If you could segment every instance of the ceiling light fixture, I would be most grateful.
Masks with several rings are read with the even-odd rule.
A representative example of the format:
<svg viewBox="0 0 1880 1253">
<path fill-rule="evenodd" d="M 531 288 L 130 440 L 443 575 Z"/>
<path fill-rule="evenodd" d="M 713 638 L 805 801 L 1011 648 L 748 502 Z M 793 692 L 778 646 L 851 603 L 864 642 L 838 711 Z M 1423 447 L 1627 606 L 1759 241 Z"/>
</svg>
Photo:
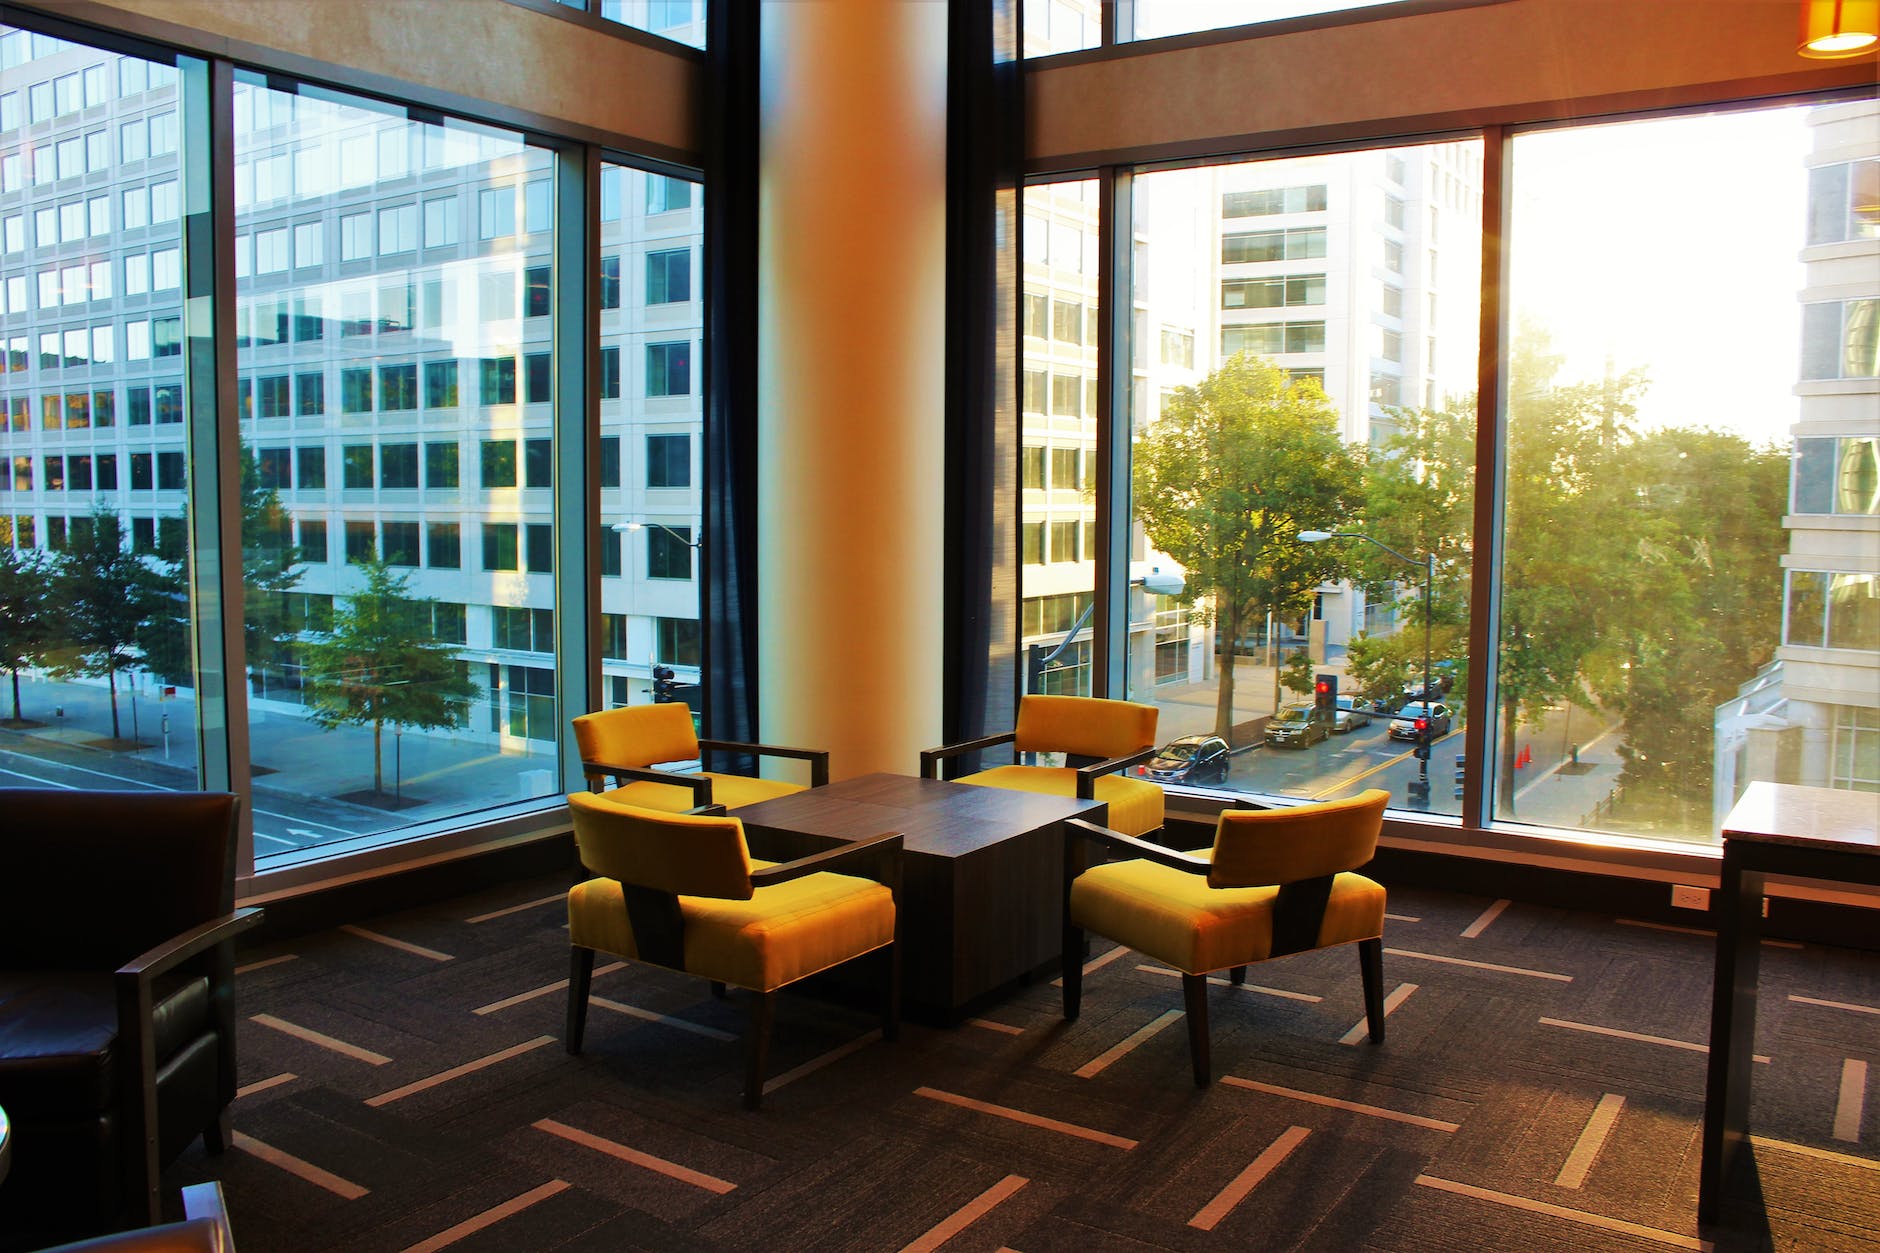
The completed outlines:
<svg viewBox="0 0 1880 1253">
<path fill-rule="evenodd" d="M 1803 0 L 1800 56 L 1820 59 L 1830 59 L 1858 55 L 1873 47 L 1880 36 L 1880 0 Z"/>
</svg>

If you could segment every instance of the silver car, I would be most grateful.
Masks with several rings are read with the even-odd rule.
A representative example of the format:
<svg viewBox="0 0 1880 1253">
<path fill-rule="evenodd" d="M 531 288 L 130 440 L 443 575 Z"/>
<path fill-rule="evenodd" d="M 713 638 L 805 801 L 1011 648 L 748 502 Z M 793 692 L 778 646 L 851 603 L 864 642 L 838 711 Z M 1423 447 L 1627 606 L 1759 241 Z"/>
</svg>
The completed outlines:
<svg viewBox="0 0 1880 1253">
<path fill-rule="evenodd" d="M 1360 726 L 1368 726 L 1373 719 L 1368 707 L 1359 703 L 1355 697 L 1347 695 L 1337 696 L 1333 733 L 1338 734 L 1346 734 Z"/>
</svg>

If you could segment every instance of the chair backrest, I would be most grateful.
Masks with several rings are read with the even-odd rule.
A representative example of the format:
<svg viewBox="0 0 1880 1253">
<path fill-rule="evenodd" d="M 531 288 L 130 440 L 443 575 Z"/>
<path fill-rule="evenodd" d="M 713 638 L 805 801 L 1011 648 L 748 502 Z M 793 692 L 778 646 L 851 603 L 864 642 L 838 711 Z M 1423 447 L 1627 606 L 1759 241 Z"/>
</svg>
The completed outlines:
<svg viewBox="0 0 1880 1253">
<path fill-rule="evenodd" d="M 1105 759 L 1133 754 L 1154 745 L 1159 710 L 1156 706 L 1128 701 L 1072 696 L 1027 694 L 1021 697 L 1016 724 L 1015 749 L 1020 752 L 1061 752 L 1072 756 Z"/>
<path fill-rule="evenodd" d="M 227 793 L 0 789 L 0 958 L 0 969 L 112 970 L 160 942 L 233 910 L 238 797 Z"/>
<path fill-rule="evenodd" d="M 735 817 L 712 817 L 661 812 L 605 801 L 588 792 L 577 792 L 568 797 L 580 859 L 592 873 L 666 894 L 746 900 L 753 896 L 750 859 L 741 821 Z"/>
<path fill-rule="evenodd" d="M 684 704 L 671 702 L 629 706 L 578 716 L 572 720 L 581 760 L 643 768 L 660 762 L 689 761 L 699 757 L 699 747 L 690 708 Z"/>
<path fill-rule="evenodd" d="M 1372 788 L 1353 797 L 1271 810 L 1223 810 L 1219 816 L 1208 881 L 1215 888 L 1281 885 L 1354 870 L 1372 860 L 1389 792 Z"/>
</svg>

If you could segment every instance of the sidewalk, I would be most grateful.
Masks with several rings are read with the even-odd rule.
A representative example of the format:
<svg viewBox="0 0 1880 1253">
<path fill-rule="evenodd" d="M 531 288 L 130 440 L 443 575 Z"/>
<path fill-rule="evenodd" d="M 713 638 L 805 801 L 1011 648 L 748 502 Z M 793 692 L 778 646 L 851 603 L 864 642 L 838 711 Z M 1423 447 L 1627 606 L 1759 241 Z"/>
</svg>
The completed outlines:
<svg viewBox="0 0 1880 1253">
<path fill-rule="evenodd" d="M 1517 772 L 1514 814 L 1504 816 L 1517 821 L 1574 829 L 1592 828 L 1595 809 L 1610 796 L 1617 785 L 1623 764 L 1617 750 L 1624 737 L 1621 728 L 1608 726 L 1595 739 L 1579 748 L 1577 765 L 1570 759 L 1563 759 L 1540 771 L 1530 766 Z"/>
</svg>

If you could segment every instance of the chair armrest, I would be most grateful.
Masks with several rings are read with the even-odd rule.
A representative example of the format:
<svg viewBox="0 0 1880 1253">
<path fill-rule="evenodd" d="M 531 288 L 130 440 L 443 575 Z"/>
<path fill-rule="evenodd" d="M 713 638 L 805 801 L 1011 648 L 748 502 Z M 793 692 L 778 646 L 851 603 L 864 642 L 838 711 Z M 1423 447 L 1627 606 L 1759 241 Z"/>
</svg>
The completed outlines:
<svg viewBox="0 0 1880 1253">
<path fill-rule="evenodd" d="M 1191 874 L 1206 875 L 1212 866 L 1209 859 L 1165 847 L 1078 819 L 1070 819 L 1067 823 L 1069 833 L 1132 856 Z"/>
<path fill-rule="evenodd" d="M 899 881 L 899 856 L 902 850 L 902 832 L 894 831 L 868 837 L 771 867 L 752 871 L 750 878 L 753 887 L 769 886 L 832 869 L 851 860 L 878 860 L 883 853 L 889 854 L 890 875 L 893 881 L 881 880 L 898 893 Z"/>
<path fill-rule="evenodd" d="M 700 739 L 698 743 L 702 751 L 726 751 L 804 760 L 811 763 L 811 787 L 826 786 L 829 780 L 829 751 L 825 750 L 729 741 Z"/>
<path fill-rule="evenodd" d="M 1094 798 L 1095 781 L 1101 776 L 1148 760 L 1154 756 L 1156 748 L 1152 745 L 1133 754 L 1095 762 L 1077 769 L 1077 795 L 1079 799 L 1089 800 Z"/>
<path fill-rule="evenodd" d="M 172 938 L 134 958 L 116 971 L 115 980 L 121 987 L 125 981 L 149 981 L 193 957 L 258 925 L 263 919 L 263 911 L 257 907 L 248 907 L 217 918 Z"/>
<path fill-rule="evenodd" d="M 617 781 L 627 779 L 676 786 L 687 786 L 693 791 L 693 807 L 712 805 L 712 780 L 702 775 L 690 775 L 631 766 L 587 761 L 581 763 L 583 773 L 591 783 L 596 777 L 611 776 Z"/>
<path fill-rule="evenodd" d="M 998 745 L 1015 741 L 1017 732 L 1013 731 L 922 751 L 920 755 L 921 778 L 938 779 L 936 768 L 940 761 Z"/>
</svg>

